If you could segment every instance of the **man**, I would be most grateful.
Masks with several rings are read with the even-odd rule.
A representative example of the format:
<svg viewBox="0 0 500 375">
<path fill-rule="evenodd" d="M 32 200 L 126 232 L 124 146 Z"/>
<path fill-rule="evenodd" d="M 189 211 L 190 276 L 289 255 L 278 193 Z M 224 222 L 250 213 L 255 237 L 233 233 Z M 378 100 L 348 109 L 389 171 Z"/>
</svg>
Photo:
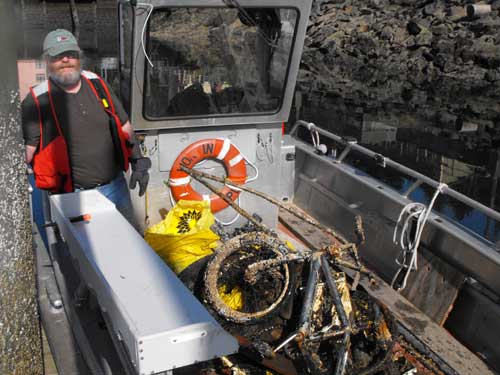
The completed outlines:
<svg viewBox="0 0 500 375">
<path fill-rule="evenodd" d="M 26 148 L 26 162 L 32 164 L 37 187 L 55 193 L 63 193 L 91 189 L 96 189 L 113 202 L 121 213 L 135 226 L 129 191 L 123 173 L 131 163 L 132 169 L 130 184 L 131 190 L 139 183 L 139 197 L 145 193 L 149 178 L 148 170 L 151 166 L 151 159 L 143 157 L 131 124 L 120 102 L 104 81 L 94 73 L 82 70 L 80 62 L 80 49 L 75 38 L 69 31 L 58 29 L 49 33 L 44 40 L 43 49 L 49 79 L 31 89 L 28 95 L 22 104 L 22 116 L 23 132 Z"/>
</svg>

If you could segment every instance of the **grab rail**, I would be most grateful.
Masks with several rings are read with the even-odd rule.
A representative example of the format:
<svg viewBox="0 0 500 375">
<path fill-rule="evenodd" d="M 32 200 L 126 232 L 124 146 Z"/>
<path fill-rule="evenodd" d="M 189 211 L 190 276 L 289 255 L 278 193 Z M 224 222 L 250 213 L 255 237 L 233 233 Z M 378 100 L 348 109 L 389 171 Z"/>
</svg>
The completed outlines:
<svg viewBox="0 0 500 375">
<path fill-rule="evenodd" d="M 406 198 L 417 187 L 423 183 L 425 183 L 436 189 L 440 188 L 440 183 L 416 171 L 402 165 L 378 153 L 372 151 L 362 146 L 358 145 L 356 140 L 343 138 L 319 127 L 314 124 L 302 120 L 298 120 L 291 130 L 290 135 L 295 137 L 299 127 L 304 127 L 311 131 L 315 131 L 324 136 L 346 147 L 340 156 L 335 161 L 340 164 L 350 151 L 354 150 L 369 157 L 378 161 L 382 161 L 384 167 L 388 166 L 396 170 L 417 179 L 402 195 Z M 444 186 L 441 192 L 471 207 L 480 211 L 489 217 L 500 222 L 500 213 L 482 204 L 447 186 Z"/>
</svg>

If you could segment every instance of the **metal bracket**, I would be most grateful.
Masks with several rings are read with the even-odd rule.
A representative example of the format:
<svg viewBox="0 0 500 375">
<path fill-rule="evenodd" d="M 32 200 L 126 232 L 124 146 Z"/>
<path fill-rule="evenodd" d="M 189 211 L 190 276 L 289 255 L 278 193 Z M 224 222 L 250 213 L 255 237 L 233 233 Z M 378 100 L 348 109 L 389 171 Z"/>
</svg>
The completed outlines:
<svg viewBox="0 0 500 375">
<path fill-rule="evenodd" d="M 373 157 L 376 163 L 383 168 L 387 167 L 386 166 L 386 159 L 383 155 L 379 154 L 375 154 Z"/>
<path fill-rule="evenodd" d="M 348 143 L 345 148 L 342 152 L 340 156 L 335 160 L 333 161 L 336 163 L 342 163 L 345 158 L 352 148 L 352 144 L 350 143 Z"/>
<path fill-rule="evenodd" d="M 52 282 L 47 282 L 45 286 L 45 289 L 51 306 L 56 309 L 59 309 L 63 307 L 63 303 L 62 298 L 53 280 L 50 281 Z"/>
<path fill-rule="evenodd" d="M 358 142 L 356 138 L 348 136 L 344 136 L 346 137 L 342 137 L 342 141 L 346 146 L 339 157 L 333 162 L 338 163 L 342 163 L 345 158 L 347 155 L 351 150 L 353 145 L 357 144 Z"/>
<path fill-rule="evenodd" d="M 423 183 L 423 181 L 419 179 L 418 179 L 401 195 L 406 198 L 417 188 Z"/>
<path fill-rule="evenodd" d="M 346 136 L 342 137 L 342 139 L 343 143 L 344 142 L 348 145 L 353 145 L 358 143 L 357 139 L 354 137 L 349 136 Z"/>
</svg>

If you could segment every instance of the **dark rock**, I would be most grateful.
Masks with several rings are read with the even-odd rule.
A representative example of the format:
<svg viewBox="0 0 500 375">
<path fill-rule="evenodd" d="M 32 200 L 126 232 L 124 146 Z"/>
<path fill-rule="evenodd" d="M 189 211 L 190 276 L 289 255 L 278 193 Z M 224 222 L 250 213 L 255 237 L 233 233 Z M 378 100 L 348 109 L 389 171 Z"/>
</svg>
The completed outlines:
<svg viewBox="0 0 500 375">
<path fill-rule="evenodd" d="M 458 125 L 456 124 L 461 122 L 461 120 L 455 115 L 450 113 L 450 112 L 441 111 L 436 114 L 436 119 L 440 127 L 449 128 L 449 129 L 453 129 Z"/>
<path fill-rule="evenodd" d="M 434 2 L 431 3 L 426 5 L 421 13 L 425 16 L 431 16 L 441 20 L 444 19 L 446 15 L 444 7 L 442 4 Z"/>
<path fill-rule="evenodd" d="M 421 32 L 422 28 L 419 24 L 414 21 L 410 21 L 407 25 L 407 30 L 410 35 L 417 35 Z"/>
<path fill-rule="evenodd" d="M 405 29 L 401 27 L 399 27 L 395 29 L 394 37 L 393 41 L 398 44 L 403 44 L 408 37 L 408 35 Z"/>
<path fill-rule="evenodd" d="M 487 17 L 485 18 L 479 19 L 471 24 L 470 28 L 474 33 L 479 34 L 479 33 L 484 34 L 488 34 L 495 33 L 500 27 L 500 19 L 497 17 Z"/>
<path fill-rule="evenodd" d="M 321 4 L 322 14 L 313 17 L 303 58 L 302 69 L 299 78 L 299 89 L 320 90 L 335 98 L 328 113 L 335 113 L 335 118 L 342 123 L 353 123 L 360 120 L 353 115 L 354 109 L 358 107 L 380 119 L 387 118 L 386 111 L 409 126 L 435 127 L 438 120 L 451 124 L 445 131 L 452 132 L 453 119 L 465 113 L 468 121 L 480 124 L 484 121 L 492 121 L 500 127 L 500 88 L 496 83 L 500 82 L 500 17 L 496 14 L 500 8 L 500 0 L 493 1 L 492 5 L 496 13 L 484 18 L 473 20 L 466 17 L 465 8 L 470 0 L 351 0 L 340 2 L 327 1 Z"/>
<path fill-rule="evenodd" d="M 388 26 L 386 26 L 381 30 L 380 35 L 380 39 L 385 40 L 392 40 L 394 35 L 394 31 L 392 27 Z"/>
<path fill-rule="evenodd" d="M 453 55 L 455 50 L 455 44 L 453 41 L 446 39 L 440 39 L 435 43 L 434 48 L 438 51 L 445 54 Z"/>
<path fill-rule="evenodd" d="M 380 9 L 382 5 L 384 2 L 383 0 L 369 0 L 369 6 L 373 9 Z"/>
<path fill-rule="evenodd" d="M 426 70 L 428 63 L 423 57 L 411 61 L 408 65 L 409 73 L 408 80 L 417 86 L 421 84 L 426 81 L 427 77 Z"/>
<path fill-rule="evenodd" d="M 433 36 L 431 32 L 427 29 L 424 28 L 415 38 L 415 44 L 418 46 L 430 46 L 432 42 Z"/>
<path fill-rule="evenodd" d="M 500 67 L 500 46 L 495 44 L 494 39 L 488 36 L 483 36 L 475 41 L 472 49 L 477 63 L 482 67 L 487 68 L 496 68 Z"/>
<path fill-rule="evenodd" d="M 434 60 L 434 56 L 429 49 L 425 49 L 425 51 L 423 51 L 422 56 L 428 61 L 432 61 Z"/>
<path fill-rule="evenodd" d="M 443 24 L 433 25 L 431 30 L 434 35 L 438 35 L 438 36 L 447 34 L 450 30 L 449 25 L 442 23 Z"/>
<path fill-rule="evenodd" d="M 424 16 L 433 16 L 435 13 L 437 9 L 437 4 L 433 3 L 429 3 L 431 4 L 428 4 L 424 7 L 423 12 L 422 12 Z"/>
<path fill-rule="evenodd" d="M 439 54 L 435 55 L 433 62 L 435 66 L 436 66 L 442 69 L 444 68 L 449 59 L 449 55 L 445 53 L 437 53 Z"/>
<path fill-rule="evenodd" d="M 500 0 L 493 0 L 495 1 L 491 1 L 490 3 L 492 10 L 496 10 L 500 9 Z"/>
<path fill-rule="evenodd" d="M 425 0 L 392 0 L 391 2 L 395 4 L 409 6 L 413 6 L 418 8 L 424 5 L 427 1 Z"/>
<path fill-rule="evenodd" d="M 362 54 L 372 56 L 378 55 L 378 48 L 379 48 L 377 40 L 372 35 L 368 35 L 364 33 L 358 33 L 356 40 L 357 38 L 356 44 L 358 49 Z"/>
<path fill-rule="evenodd" d="M 495 82 L 500 80 L 500 72 L 497 70 L 488 70 L 485 74 L 484 79 L 489 82 Z"/>
<path fill-rule="evenodd" d="M 314 15 L 312 16 L 321 14 L 321 9 L 323 4 L 329 1 L 327 0 L 314 0 L 313 3 L 311 10 L 311 14 Z"/>
</svg>

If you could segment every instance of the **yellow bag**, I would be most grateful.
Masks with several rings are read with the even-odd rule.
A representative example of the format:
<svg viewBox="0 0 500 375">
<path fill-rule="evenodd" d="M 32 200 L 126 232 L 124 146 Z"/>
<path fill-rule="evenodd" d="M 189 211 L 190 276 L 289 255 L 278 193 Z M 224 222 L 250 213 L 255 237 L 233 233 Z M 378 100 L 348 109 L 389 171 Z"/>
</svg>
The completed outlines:
<svg viewBox="0 0 500 375">
<path fill-rule="evenodd" d="M 190 201 L 180 200 L 169 212 L 164 220 L 146 230 L 144 238 L 149 244 L 171 268 L 177 275 L 191 264 L 204 257 L 213 253 L 213 249 L 217 246 L 217 242 L 219 238 L 210 228 L 214 222 L 214 218 L 210 208 L 210 202 L 206 201 Z"/>
<path fill-rule="evenodd" d="M 243 296 L 242 292 L 240 288 L 236 286 L 230 291 L 227 290 L 227 285 L 223 285 L 219 287 L 218 291 L 221 298 L 227 306 L 237 311 L 241 311 L 244 306 Z"/>
</svg>

